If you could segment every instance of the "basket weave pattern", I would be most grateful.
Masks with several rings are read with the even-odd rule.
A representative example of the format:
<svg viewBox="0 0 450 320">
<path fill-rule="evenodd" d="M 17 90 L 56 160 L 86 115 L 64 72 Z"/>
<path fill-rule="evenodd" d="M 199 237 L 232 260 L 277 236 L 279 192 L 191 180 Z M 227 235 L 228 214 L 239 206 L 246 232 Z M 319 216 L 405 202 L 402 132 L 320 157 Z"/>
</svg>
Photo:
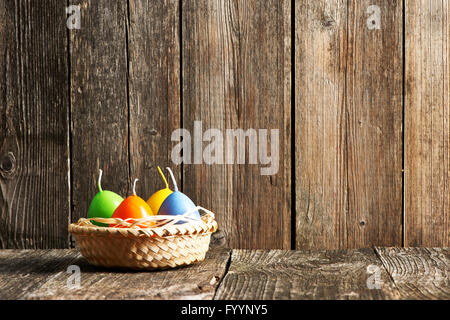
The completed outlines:
<svg viewBox="0 0 450 320">
<path fill-rule="evenodd" d="M 193 221 L 182 224 L 169 223 L 152 228 L 140 228 L 136 226 L 122 228 L 98 227 L 89 222 L 92 220 L 101 222 L 125 224 L 121 219 L 105 219 L 95 218 L 87 219 L 81 218 L 78 222 L 69 225 L 69 230 L 74 236 L 82 255 L 93 265 L 108 267 L 118 267 L 149 270 L 163 268 L 170 268 L 187 265 L 204 260 L 210 241 L 211 234 L 217 230 L 217 224 L 212 213 L 208 211 L 201 221 Z M 164 216 L 152 216 L 153 220 L 163 220 Z"/>
</svg>

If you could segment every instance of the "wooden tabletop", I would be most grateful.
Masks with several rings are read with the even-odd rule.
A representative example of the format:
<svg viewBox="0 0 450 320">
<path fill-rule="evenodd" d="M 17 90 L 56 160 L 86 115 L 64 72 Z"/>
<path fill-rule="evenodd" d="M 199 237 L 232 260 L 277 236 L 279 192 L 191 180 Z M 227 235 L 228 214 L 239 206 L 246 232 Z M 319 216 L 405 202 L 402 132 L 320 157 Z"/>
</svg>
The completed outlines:
<svg viewBox="0 0 450 320">
<path fill-rule="evenodd" d="M 450 248 L 385 248 L 327 251 L 246 250 L 233 250 L 221 248 L 214 248 L 209 251 L 205 261 L 191 266 L 161 271 L 142 272 L 106 269 L 89 265 L 76 249 L 58 250 L 0 250 L 0 299 L 450 299 L 449 273 L 450 259 Z M 67 270 L 70 265 L 77 265 L 80 270 L 79 287 L 74 279 L 74 274 Z"/>
</svg>

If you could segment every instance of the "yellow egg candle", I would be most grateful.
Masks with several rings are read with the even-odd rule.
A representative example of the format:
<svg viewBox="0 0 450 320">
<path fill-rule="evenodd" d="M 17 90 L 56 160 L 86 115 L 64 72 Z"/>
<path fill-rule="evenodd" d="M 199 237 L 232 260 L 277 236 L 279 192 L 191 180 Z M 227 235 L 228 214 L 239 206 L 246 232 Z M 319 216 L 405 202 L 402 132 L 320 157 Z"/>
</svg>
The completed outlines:
<svg viewBox="0 0 450 320">
<path fill-rule="evenodd" d="M 173 193 L 173 191 L 168 187 L 168 183 L 164 175 L 159 166 L 158 165 L 158 170 L 164 182 L 166 187 L 156 192 L 147 200 L 147 204 L 149 205 L 152 210 L 154 214 L 157 214 L 162 204 L 169 195 Z"/>
</svg>

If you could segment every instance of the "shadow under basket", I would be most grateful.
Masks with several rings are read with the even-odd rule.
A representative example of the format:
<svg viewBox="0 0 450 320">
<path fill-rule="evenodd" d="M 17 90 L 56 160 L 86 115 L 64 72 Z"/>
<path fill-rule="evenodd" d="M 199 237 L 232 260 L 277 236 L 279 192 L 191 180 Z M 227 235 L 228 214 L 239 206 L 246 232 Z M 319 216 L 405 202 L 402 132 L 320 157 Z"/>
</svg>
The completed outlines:
<svg viewBox="0 0 450 320">
<path fill-rule="evenodd" d="M 75 237 L 77 245 L 82 255 L 91 264 L 96 266 L 126 268 L 145 270 L 171 268 L 188 265 L 204 260 L 209 247 L 211 234 L 217 230 L 218 226 L 213 213 L 200 207 L 196 207 L 206 212 L 200 220 L 192 219 L 185 215 L 179 216 L 152 216 L 148 218 L 132 221 L 113 218 L 109 219 L 95 218 L 86 219 L 82 218 L 76 223 L 69 224 L 69 232 Z M 103 227 L 94 225 L 91 221 L 120 225 L 120 227 Z M 153 227 L 138 227 L 150 223 Z M 181 220 L 188 221 L 181 224 L 175 224 Z"/>
</svg>

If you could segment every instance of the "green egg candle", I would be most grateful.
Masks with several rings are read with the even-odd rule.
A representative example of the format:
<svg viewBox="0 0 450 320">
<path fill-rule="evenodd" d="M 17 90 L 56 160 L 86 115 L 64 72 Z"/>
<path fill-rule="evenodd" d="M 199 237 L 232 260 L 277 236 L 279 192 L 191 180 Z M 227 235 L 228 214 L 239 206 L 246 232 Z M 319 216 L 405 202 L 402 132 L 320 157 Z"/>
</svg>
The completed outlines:
<svg viewBox="0 0 450 320">
<path fill-rule="evenodd" d="M 182 215 L 196 208 L 196 207 L 192 200 L 183 193 L 178 190 L 176 182 L 172 172 L 170 168 L 166 168 L 169 172 L 173 182 L 174 186 L 174 192 L 167 196 L 159 209 L 158 214 L 161 215 Z M 195 210 L 187 216 L 191 218 L 201 220 L 198 210 Z M 180 220 L 177 224 L 184 223 L 188 221 Z"/>
<path fill-rule="evenodd" d="M 95 196 L 91 202 L 88 213 L 88 218 L 96 218 L 94 217 L 103 218 L 111 218 L 115 210 L 120 204 L 124 199 L 119 195 L 111 191 L 106 190 L 102 190 L 101 183 L 102 171 L 100 168 L 99 172 L 98 185 L 99 192 Z M 109 225 L 102 223 L 92 221 L 92 223 L 98 226 L 102 226 L 106 227 Z"/>
</svg>

